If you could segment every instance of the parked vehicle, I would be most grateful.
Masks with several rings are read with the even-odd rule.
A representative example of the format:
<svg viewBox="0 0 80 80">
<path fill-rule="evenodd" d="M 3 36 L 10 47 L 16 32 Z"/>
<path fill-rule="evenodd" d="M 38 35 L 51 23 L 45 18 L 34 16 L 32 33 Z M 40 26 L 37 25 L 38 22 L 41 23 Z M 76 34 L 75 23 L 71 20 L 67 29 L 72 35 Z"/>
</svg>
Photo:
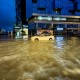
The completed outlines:
<svg viewBox="0 0 80 80">
<path fill-rule="evenodd" d="M 54 40 L 54 36 L 47 32 L 43 32 L 42 34 L 35 36 L 31 37 L 31 41 L 36 41 L 43 40 L 47 40 L 51 41 Z"/>
</svg>

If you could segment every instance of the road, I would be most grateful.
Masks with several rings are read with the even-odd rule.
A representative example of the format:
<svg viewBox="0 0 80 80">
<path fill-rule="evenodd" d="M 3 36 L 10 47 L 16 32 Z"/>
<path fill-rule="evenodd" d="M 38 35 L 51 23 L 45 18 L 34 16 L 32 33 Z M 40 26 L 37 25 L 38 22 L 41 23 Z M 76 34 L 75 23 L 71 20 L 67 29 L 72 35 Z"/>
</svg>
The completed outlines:
<svg viewBox="0 0 80 80">
<path fill-rule="evenodd" d="M 34 42 L 23 40 L 9 40 L 11 39 L 2 41 L 1 39 L 0 44 L 0 80 L 80 80 L 80 38 L 72 37 L 65 37 L 57 36 L 59 37 L 55 37 L 55 40 L 51 42 L 49 41 L 42 41 Z"/>
</svg>

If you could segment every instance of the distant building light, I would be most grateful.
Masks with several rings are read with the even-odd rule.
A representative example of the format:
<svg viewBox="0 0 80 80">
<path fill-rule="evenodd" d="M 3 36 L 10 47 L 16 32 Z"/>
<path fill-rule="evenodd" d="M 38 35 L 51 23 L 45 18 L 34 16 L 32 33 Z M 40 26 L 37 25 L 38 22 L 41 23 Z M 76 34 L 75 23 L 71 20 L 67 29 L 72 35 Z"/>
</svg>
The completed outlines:
<svg viewBox="0 0 80 80">
<path fill-rule="evenodd" d="M 42 20 L 42 17 L 40 16 L 37 18 L 40 20 Z"/>
<path fill-rule="evenodd" d="M 44 17 L 40 16 L 39 15 L 38 20 L 52 20 L 52 17 Z"/>
<path fill-rule="evenodd" d="M 58 20 L 66 21 L 66 18 L 62 18 L 56 17 L 58 18 L 53 18 L 53 20 L 55 20 L 60 21 Z"/>
<path fill-rule="evenodd" d="M 27 25 L 23 25 L 23 27 L 28 28 L 28 26 Z"/>
<path fill-rule="evenodd" d="M 63 30 L 63 28 L 57 28 L 58 32 L 59 31 Z"/>
<path fill-rule="evenodd" d="M 19 26 L 15 26 L 15 28 L 21 28 Z"/>
</svg>

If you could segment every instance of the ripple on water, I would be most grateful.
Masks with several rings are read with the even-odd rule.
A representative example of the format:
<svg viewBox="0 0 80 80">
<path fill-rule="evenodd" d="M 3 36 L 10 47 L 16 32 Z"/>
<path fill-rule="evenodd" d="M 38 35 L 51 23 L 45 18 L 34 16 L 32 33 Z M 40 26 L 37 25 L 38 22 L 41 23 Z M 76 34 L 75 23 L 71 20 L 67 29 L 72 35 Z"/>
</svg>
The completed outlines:
<svg viewBox="0 0 80 80">
<path fill-rule="evenodd" d="M 60 37 L 58 38 L 53 42 L 38 42 L 24 41 L 18 40 L 20 41 L 14 40 L 16 41 L 5 42 L 5 41 L 0 43 L 0 80 L 80 80 L 80 49 L 80 42 L 79 40 L 75 38 L 65 39 L 61 37 L 61 39 L 59 39 Z"/>
</svg>

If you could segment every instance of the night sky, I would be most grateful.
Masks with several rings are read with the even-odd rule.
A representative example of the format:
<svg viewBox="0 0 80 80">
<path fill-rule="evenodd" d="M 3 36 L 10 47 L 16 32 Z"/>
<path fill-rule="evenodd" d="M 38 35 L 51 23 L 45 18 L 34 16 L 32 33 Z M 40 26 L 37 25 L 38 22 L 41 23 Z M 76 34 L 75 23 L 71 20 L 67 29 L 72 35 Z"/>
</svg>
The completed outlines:
<svg viewBox="0 0 80 80">
<path fill-rule="evenodd" d="M 16 17 L 15 6 L 15 0 L 0 0 L 0 28 L 2 28 L 8 31 L 14 30 L 13 29 L 14 25 L 16 21 Z"/>
<path fill-rule="evenodd" d="M 2 29 L 9 31 L 13 30 L 14 26 L 14 25 L 16 22 L 16 15 L 15 4 L 15 0 L 0 0 L 0 28 L 4 28 Z M 30 17 L 32 15 L 30 13 L 32 13 L 31 10 L 32 6 L 27 6 L 32 4 L 31 1 L 32 0 L 26 0 L 26 19 Z M 29 14 L 28 12 L 29 11 Z"/>
</svg>

